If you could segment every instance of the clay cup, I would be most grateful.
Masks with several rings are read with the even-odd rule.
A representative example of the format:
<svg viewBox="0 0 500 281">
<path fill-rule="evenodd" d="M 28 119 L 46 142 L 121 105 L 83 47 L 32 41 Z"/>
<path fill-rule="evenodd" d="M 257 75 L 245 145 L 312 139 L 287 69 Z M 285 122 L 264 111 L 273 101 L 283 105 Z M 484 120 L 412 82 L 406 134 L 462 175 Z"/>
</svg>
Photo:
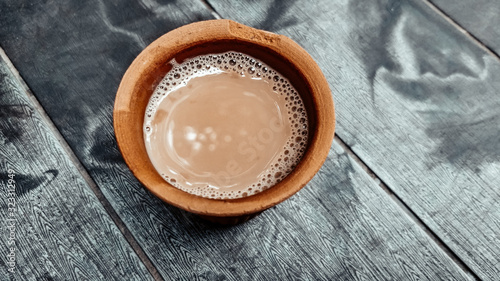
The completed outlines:
<svg viewBox="0 0 500 281">
<path fill-rule="evenodd" d="M 249 27 L 230 20 L 211 20 L 189 24 L 171 31 L 156 40 L 140 53 L 127 70 L 119 86 L 115 101 L 113 117 L 115 133 L 118 145 L 125 161 L 137 179 L 151 192 L 165 202 L 189 212 L 195 213 L 210 221 L 226 224 L 232 224 L 244 221 L 292 196 L 307 184 L 318 171 L 326 159 L 334 136 L 335 122 L 334 105 L 328 83 L 317 64 L 303 48 L 287 37 Z M 309 137 L 306 151 L 301 161 L 287 177 L 276 185 L 257 194 L 239 199 L 223 200 L 208 199 L 190 194 L 172 186 L 159 175 L 148 157 L 143 136 L 143 125 L 146 106 L 156 87 L 171 67 L 169 63 L 174 58 L 179 62 L 198 55 L 226 52 L 233 51 L 247 54 L 265 62 L 287 78 L 299 92 L 307 110 L 309 126 Z"/>
</svg>

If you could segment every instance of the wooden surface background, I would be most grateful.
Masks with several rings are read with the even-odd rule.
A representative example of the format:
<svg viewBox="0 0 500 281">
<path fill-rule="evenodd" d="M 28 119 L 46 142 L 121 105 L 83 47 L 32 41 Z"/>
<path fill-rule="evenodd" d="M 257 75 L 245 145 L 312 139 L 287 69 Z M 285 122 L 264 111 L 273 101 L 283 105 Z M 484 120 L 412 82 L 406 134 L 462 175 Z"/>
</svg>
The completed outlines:
<svg viewBox="0 0 500 281">
<path fill-rule="evenodd" d="M 31 99 L 31 93 L 13 72 L 2 51 L 0 57 L 0 150 L 1 160 L 0 164 L 3 193 L 0 200 L 1 211 L 0 216 L 2 238 L 0 242 L 3 263 L 1 277 L 8 277 L 6 259 L 11 247 L 16 247 L 16 280 L 33 280 L 37 279 L 56 280 L 106 280 L 123 278 L 129 280 L 152 280 L 151 276 L 108 215 L 83 177 L 60 144 L 41 113 Z M 16 187 L 14 208 L 14 224 L 9 221 L 8 202 L 6 194 L 8 174 L 13 174 Z M 14 244 L 9 243 L 11 229 L 6 227 L 14 225 Z"/>
<path fill-rule="evenodd" d="M 9 167 L 15 171 L 17 183 L 16 273 L 12 276 L 2 272 L 0 278 L 23 280 L 473 280 L 500 280 L 500 64 L 496 28 L 499 18 L 492 13 L 500 4 L 484 0 L 474 5 L 466 1 L 424 0 L 392 1 L 277 1 L 82 1 L 40 2 L 17 0 L 0 2 L 0 45 L 5 52 L 0 61 L 0 181 L 5 191 Z M 246 223 L 231 227 L 214 226 L 195 216 L 165 204 L 148 192 L 131 174 L 117 149 L 112 126 L 112 112 L 114 97 L 122 75 L 141 50 L 159 36 L 184 24 L 218 17 L 232 19 L 244 24 L 289 36 L 305 48 L 317 61 L 329 81 L 337 109 L 337 135 L 325 165 L 311 182 L 295 196 Z M 1 226 L 0 259 L 6 270 L 9 232 L 4 222 Z M 6 221 L 6 196 L 0 196 L 1 222 Z"/>
<path fill-rule="evenodd" d="M 429 0 L 441 10 L 443 14 L 449 17 L 459 25 L 462 30 L 477 40 L 479 44 L 483 44 L 497 55 L 497 58 L 500 53 L 500 30 L 498 27 L 500 24 L 500 2 L 487 0 L 464 1 L 442 0 Z"/>
</svg>

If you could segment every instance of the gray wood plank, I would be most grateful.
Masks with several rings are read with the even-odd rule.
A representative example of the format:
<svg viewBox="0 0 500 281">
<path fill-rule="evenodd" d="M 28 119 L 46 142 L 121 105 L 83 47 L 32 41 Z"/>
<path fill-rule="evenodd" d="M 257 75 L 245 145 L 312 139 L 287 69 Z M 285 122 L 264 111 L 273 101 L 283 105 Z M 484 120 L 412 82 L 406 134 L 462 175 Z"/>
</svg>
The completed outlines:
<svg viewBox="0 0 500 281">
<path fill-rule="evenodd" d="M 462 0 L 458 1 L 454 0 L 427 0 L 435 5 L 448 16 L 462 27 L 473 35 L 498 55 L 500 55 L 500 1 L 492 0 L 478 0 L 472 1 Z"/>
<path fill-rule="evenodd" d="M 324 167 L 308 186 L 291 199 L 244 224 L 225 228 L 211 225 L 186 212 L 164 204 L 144 189 L 131 174 L 121 158 L 114 139 L 111 119 L 114 96 L 122 74 L 144 45 L 171 29 L 189 22 L 212 16 L 201 2 L 166 2 L 154 7 L 153 2 L 104 2 L 90 1 L 80 5 L 78 1 L 67 1 L 54 7 L 50 2 L 34 4 L 30 2 L 17 1 L 0 6 L 4 14 L 0 21 L 0 41 L 37 97 L 102 191 L 165 279 L 179 280 L 333 280 L 391 280 L 421 279 L 426 280 L 463 280 L 469 278 L 378 186 L 336 143 Z"/>
<path fill-rule="evenodd" d="M 481 278 L 497 281 L 500 275 L 500 149 L 500 61 L 486 52 L 421 1 L 324 1 L 295 2 L 269 1 L 247 2 L 209 0 L 215 10 L 224 17 L 231 18 L 246 24 L 288 35 L 306 48 L 320 64 L 330 83 L 336 103 L 338 128 L 337 133 L 374 172 Z"/>
<path fill-rule="evenodd" d="M 0 274 L 0 280 L 152 280 L 151 276 L 122 235 L 53 134 L 39 113 L 29 99 L 22 83 L 11 73 L 0 48 L 0 183 L 2 195 L 0 197 L 0 216 L 1 226 L 0 253 L 2 266 Z"/>
</svg>

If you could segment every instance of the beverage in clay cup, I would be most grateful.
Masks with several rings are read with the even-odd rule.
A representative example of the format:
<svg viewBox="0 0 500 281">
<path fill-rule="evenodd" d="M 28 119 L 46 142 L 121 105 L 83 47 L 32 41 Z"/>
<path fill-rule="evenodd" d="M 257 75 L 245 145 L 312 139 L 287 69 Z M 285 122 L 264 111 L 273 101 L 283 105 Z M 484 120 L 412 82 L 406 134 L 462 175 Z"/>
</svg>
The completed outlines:
<svg viewBox="0 0 500 281">
<path fill-rule="evenodd" d="M 301 97 L 289 81 L 263 62 L 246 54 L 234 52 L 227 52 L 193 57 L 179 64 L 174 60 L 169 63 L 173 66 L 157 87 L 151 97 L 145 114 L 144 129 L 144 139 L 149 158 L 160 175 L 173 186 L 194 195 L 215 199 L 234 199 L 249 196 L 263 191 L 273 186 L 287 176 L 299 162 L 306 148 L 308 132 L 307 125 L 307 114 Z"/>
</svg>

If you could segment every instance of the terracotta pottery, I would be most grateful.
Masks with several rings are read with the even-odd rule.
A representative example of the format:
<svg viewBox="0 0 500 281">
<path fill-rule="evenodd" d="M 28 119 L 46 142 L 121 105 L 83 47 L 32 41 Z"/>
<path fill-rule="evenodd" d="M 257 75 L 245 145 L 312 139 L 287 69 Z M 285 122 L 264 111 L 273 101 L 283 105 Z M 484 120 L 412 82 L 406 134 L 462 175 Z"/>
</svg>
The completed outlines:
<svg viewBox="0 0 500 281">
<path fill-rule="evenodd" d="M 327 81 L 316 63 L 304 49 L 287 37 L 256 29 L 228 20 L 213 20 L 189 24 L 167 33 L 148 46 L 133 62 L 126 72 L 119 86 L 114 107 L 114 127 L 118 145 L 127 164 L 139 181 L 154 194 L 167 203 L 196 214 L 213 222 L 232 224 L 244 221 L 290 197 L 306 185 L 320 168 L 327 156 L 334 136 L 335 121 L 333 100 Z M 224 52 L 235 51 L 245 53 L 263 61 L 288 78 L 301 95 L 307 110 L 310 132 L 307 149 L 300 163 L 282 182 L 260 193 L 240 199 L 222 200 L 209 199 L 189 194 L 170 185 L 158 174 L 149 159 L 143 139 L 143 124 L 145 112 L 149 99 L 156 87 L 171 67 L 168 63 L 174 58 L 179 62 L 198 55 Z"/>
</svg>

